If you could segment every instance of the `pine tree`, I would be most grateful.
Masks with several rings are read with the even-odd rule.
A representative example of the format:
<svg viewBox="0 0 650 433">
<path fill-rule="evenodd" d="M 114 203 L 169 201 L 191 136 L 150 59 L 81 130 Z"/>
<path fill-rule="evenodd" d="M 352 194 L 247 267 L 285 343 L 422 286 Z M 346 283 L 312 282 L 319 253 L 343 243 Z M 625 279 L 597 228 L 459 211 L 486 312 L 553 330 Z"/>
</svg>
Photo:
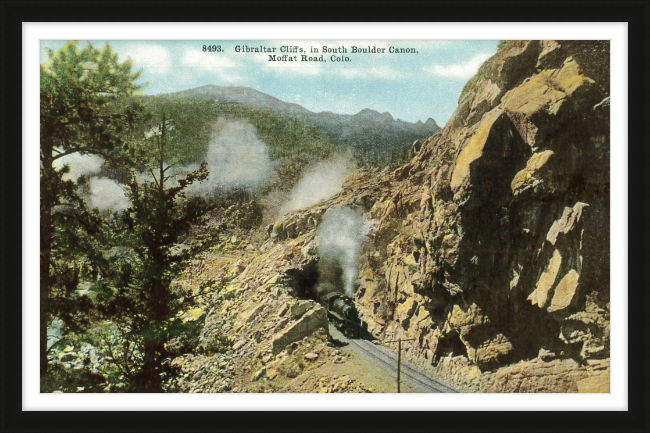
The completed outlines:
<svg viewBox="0 0 650 433">
<path fill-rule="evenodd" d="M 124 139 L 139 110 L 137 106 L 126 107 L 120 101 L 138 90 L 136 82 L 140 72 L 131 73 L 131 61 L 120 62 L 108 43 L 101 49 L 96 49 L 89 43 L 80 51 L 76 41 L 69 41 L 56 53 L 48 51 L 49 60 L 41 65 L 40 72 L 40 149 L 41 172 L 40 235 L 40 355 L 41 378 L 46 374 L 48 365 L 47 328 L 52 313 L 62 305 L 62 297 L 57 297 L 57 302 L 53 302 L 53 294 L 65 292 L 66 285 L 69 291 L 78 279 L 73 266 L 72 276 L 69 271 L 55 269 L 54 253 L 61 254 L 69 252 L 72 245 L 79 244 L 72 239 L 82 230 L 95 231 L 99 221 L 86 211 L 83 201 L 77 194 L 74 182 L 62 178 L 67 170 L 56 170 L 54 162 L 58 159 L 74 153 L 100 155 L 109 160 L 124 162 L 129 153 Z M 71 207 L 76 211 L 54 215 L 56 206 Z M 65 229 L 66 215 L 76 223 Z"/>
<path fill-rule="evenodd" d="M 105 312 L 120 328 L 126 349 L 123 354 L 134 353 L 136 349 L 142 356 L 137 359 L 120 358 L 120 368 L 130 381 L 133 390 L 144 392 L 161 392 L 163 376 L 171 371 L 163 364 L 166 357 L 165 344 L 169 337 L 169 327 L 179 311 L 183 308 L 182 295 L 172 291 L 171 283 L 181 270 L 185 256 L 172 251 L 180 237 L 201 214 L 201 207 L 196 201 L 185 199 L 185 191 L 191 184 L 205 180 L 208 175 L 207 164 L 203 164 L 196 170 L 186 174 L 174 173 L 176 165 L 168 153 L 171 141 L 170 132 L 173 127 L 163 114 L 162 122 L 152 128 L 143 144 L 139 167 L 140 172 L 134 175 L 129 186 L 129 195 L 133 206 L 125 212 L 123 244 L 134 250 L 139 259 L 123 265 L 114 292 L 106 302 Z"/>
</svg>

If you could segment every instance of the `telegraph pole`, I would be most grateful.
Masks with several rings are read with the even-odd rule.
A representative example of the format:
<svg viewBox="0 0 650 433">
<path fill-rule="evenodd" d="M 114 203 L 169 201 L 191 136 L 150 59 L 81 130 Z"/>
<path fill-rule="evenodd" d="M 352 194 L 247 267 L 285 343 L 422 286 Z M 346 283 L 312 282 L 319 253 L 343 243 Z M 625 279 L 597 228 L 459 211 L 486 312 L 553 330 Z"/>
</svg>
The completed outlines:
<svg viewBox="0 0 650 433">
<path fill-rule="evenodd" d="M 412 341 L 416 339 L 414 338 L 410 338 L 412 339 L 400 339 L 396 340 L 384 341 L 384 343 L 388 343 L 397 342 L 398 344 L 398 355 L 397 376 L 397 393 L 401 393 L 401 345 L 402 341 Z"/>
<path fill-rule="evenodd" d="M 401 362 L 401 345 L 402 339 L 398 340 L 398 356 L 397 377 L 397 393 L 401 392 L 400 386 Z"/>
</svg>

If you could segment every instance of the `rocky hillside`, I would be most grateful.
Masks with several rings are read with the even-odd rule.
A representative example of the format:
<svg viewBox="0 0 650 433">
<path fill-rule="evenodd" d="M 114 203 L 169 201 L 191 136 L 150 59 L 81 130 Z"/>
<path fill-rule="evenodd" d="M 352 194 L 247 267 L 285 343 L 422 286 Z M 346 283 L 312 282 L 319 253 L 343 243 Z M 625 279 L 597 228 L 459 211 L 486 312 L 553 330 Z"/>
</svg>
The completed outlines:
<svg viewBox="0 0 650 433">
<path fill-rule="evenodd" d="M 204 306 L 205 322 L 200 340 L 205 347 L 224 334 L 234 343 L 227 355 L 186 355 L 175 360 L 186 372 L 180 383 L 184 390 L 318 390 L 296 386 L 296 379 L 308 383 L 309 371 L 340 360 L 335 348 L 324 344 L 327 328 L 325 312 L 313 299 L 324 276 L 319 269 L 316 229 L 328 208 L 346 206 L 363 215 L 369 228 L 361 254 L 356 294 L 357 305 L 370 332 L 379 340 L 415 339 L 404 343 L 406 358 L 461 390 L 487 392 L 609 392 L 609 43 L 590 41 L 511 41 L 504 45 L 467 84 L 460 97 L 458 109 L 443 129 L 425 141 L 414 143 L 412 160 L 393 172 L 359 172 L 346 180 L 342 194 L 304 211 L 292 212 L 268 227 L 259 245 L 233 237 L 233 254 L 227 258 L 222 254 L 200 258 L 183 283 L 190 289 L 210 281 L 227 281 Z M 228 364 L 229 378 L 214 379 L 209 366 Z"/>
</svg>

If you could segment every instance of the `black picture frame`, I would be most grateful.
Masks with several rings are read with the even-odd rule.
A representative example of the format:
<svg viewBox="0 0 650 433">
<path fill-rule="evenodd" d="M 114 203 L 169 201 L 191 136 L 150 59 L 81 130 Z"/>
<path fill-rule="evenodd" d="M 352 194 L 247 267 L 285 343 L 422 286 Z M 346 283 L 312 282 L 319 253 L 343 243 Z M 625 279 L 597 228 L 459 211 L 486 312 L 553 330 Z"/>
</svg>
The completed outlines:
<svg viewBox="0 0 650 433">
<path fill-rule="evenodd" d="M 650 282 L 648 267 L 650 263 L 650 187 L 650 121 L 650 92 L 648 86 L 650 58 L 650 3 L 646 1 L 491 1 L 396 2 L 392 1 L 353 2 L 323 1 L 307 3 L 297 2 L 224 1 L 216 2 L 184 1 L 134 2 L 120 1 L 3 1 L 2 6 L 1 40 L 2 89 L 0 95 L 2 107 L 0 188 L 1 304 L 2 341 L 1 360 L 2 364 L 0 429 L 4 432 L 93 432 L 122 431 L 126 432 L 281 431 L 454 431 L 547 431 L 560 432 L 649 431 L 650 424 L 650 385 L 648 373 L 650 342 Z M 367 22 L 435 21 L 440 22 L 628 22 L 629 91 L 628 102 L 629 159 L 628 164 L 629 199 L 628 242 L 629 302 L 628 411 L 616 412 L 494 412 L 437 412 L 140 412 L 27 412 L 22 410 L 21 308 L 22 224 L 21 197 L 22 162 L 21 101 L 21 39 L 23 22 L 141 22 L 149 21 L 186 22 L 208 20 L 228 21 Z"/>
</svg>

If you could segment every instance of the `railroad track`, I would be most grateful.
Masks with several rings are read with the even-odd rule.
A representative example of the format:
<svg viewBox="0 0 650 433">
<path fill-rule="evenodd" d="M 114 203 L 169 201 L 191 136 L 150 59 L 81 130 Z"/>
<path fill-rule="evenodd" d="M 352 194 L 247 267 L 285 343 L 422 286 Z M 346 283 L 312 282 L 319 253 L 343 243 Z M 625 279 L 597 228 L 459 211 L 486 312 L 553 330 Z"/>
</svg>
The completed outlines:
<svg viewBox="0 0 650 433">
<path fill-rule="evenodd" d="M 426 392 L 439 393 L 455 393 L 457 391 L 445 384 L 429 377 L 425 375 L 406 364 L 402 362 L 401 368 L 402 382 L 410 381 L 427 390 Z M 388 366 L 396 375 L 397 365 L 397 361 L 390 352 L 385 352 L 367 340 L 363 340 L 347 339 L 347 341 L 371 357 Z"/>
<path fill-rule="evenodd" d="M 397 374 L 397 355 L 385 347 L 378 346 L 367 340 L 361 339 L 352 339 L 345 336 L 341 333 L 332 325 L 330 325 L 330 333 L 338 340 L 348 343 L 351 348 L 359 355 L 371 360 L 379 366 L 385 372 L 386 372 L 396 380 Z M 427 393 L 455 393 L 459 391 L 433 378 L 427 376 L 408 364 L 402 362 L 401 367 L 401 383 L 418 392 Z"/>
</svg>

